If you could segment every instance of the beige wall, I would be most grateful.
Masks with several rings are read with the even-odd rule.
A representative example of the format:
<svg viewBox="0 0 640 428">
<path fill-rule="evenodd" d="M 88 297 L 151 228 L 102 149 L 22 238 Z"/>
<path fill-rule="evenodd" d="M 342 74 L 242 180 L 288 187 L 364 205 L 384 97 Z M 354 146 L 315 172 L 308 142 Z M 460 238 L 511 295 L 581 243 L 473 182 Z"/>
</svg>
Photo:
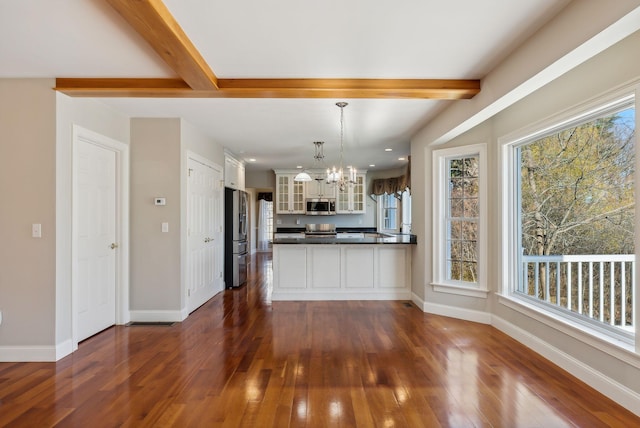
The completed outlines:
<svg viewBox="0 0 640 428">
<path fill-rule="evenodd" d="M 178 118 L 133 118 L 131 122 L 131 214 L 130 237 L 131 247 L 130 306 L 133 320 L 181 320 L 187 315 L 185 290 L 186 234 L 187 191 L 186 187 L 187 155 L 192 152 L 210 161 L 223 172 L 224 160 L 223 147 L 201 133 L 189 123 Z M 166 206 L 154 206 L 154 197 L 166 197 Z M 169 223 L 169 233 L 160 232 L 163 221 Z"/>
<path fill-rule="evenodd" d="M 478 314 L 487 314 L 486 320 L 505 326 L 530 341 L 529 345 L 536 345 L 565 362 L 572 361 L 565 367 L 579 374 L 585 374 L 593 381 L 609 386 L 611 391 L 629 390 L 628 398 L 640 393 L 640 358 L 615 349 L 601 342 L 593 341 L 589 344 L 509 307 L 499 302 L 498 297 L 503 285 L 502 270 L 502 223 L 507 220 L 502 218 L 500 181 L 503 180 L 498 139 L 520 130 L 634 80 L 640 83 L 640 58 L 637 54 L 640 43 L 640 32 L 637 32 L 525 98 L 443 145 L 433 146 L 424 132 L 412 142 L 413 170 L 414 216 L 425 220 L 414 224 L 419 244 L 414 255 L 425 264 L 414 263 L 414 291 L 425 303 L 426 307 L 446 308 L 451 313 L 473 318 Z M 433 150 L 448 147 L 469 145 L 486 142 L 488 149 L 488 237 L 488 285 L 491 292 L 487 299 L 464 297 L 434 291 L 430 285 L 432 278 L 431 261 L 432 195 L 431 159 Z M 600 374 L 592 375 L 594 369 Z"/>
<path fill-rule="evenodd" d="M 79 125 L 124 143 L 128 143 L 129 123 L 127 118 L 94 100 L 69 98 L 52 90 L 54 79 L 0 79 L 0 201 L 0 235 L 7 244 L 0 249 L 0 309 L 4 315 L 0 329 L 0 360 L 54 360 L 71 352 L 71 200 L 72 134 L 73 124 Z M 42 223 L 42 239 L 31 238 L 31 223 Z"/>
<path fill-rule="evenodd" d="M 180 119 L 147 119 L 133 118 L 131 122 L 131 179 L 130 202 L 131 211 L 130 220 L 130 310 L 135 311 L 181 311 L 181 284 L 180 251 L 181 197 L 180 193 L 181 151 Z M 166 206 L 154 206 L 154 197 L 166 197 Z M 169 222 L 169 232 L 163 234 L 160 227 L 163 222 Z"/>
<path fill-rule="evenodd" d="M 51 89 L 55 82 L 50 79 L 0 79 L 0 237 L 3 243 L 0 247 L 0 309 L 2 313 L 2 323 L 0 327 L 0 355 L 5 347 L 33 346 L 50 349 L 55 343 L 55 247 L 56 243 L 55 224 L 55 160 L 56 156 L 55 125 L 56 94 Z M 42 223 L 42 239 L 31 238 L 31 223 Z"/>
</svg>

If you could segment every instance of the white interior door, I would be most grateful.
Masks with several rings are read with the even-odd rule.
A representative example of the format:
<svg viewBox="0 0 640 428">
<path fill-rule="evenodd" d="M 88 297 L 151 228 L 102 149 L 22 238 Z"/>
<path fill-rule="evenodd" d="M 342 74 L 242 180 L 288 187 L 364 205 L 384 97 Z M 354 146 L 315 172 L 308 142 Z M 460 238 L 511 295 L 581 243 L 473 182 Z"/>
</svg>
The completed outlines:
<svg viewBox="0 0 640 428">
<path fill-rule="evenodd" d="M 76 273 L 76 308 L 78 335 L 78 342 L 116 323 L 116 253 L 117 249 L 116 234 L 116 156 L 115 152 L 88 142 L 79 141 L 77 147 L 76 185 L 77 193 L 76 205 L 77 209 L 76 225 L 77 229 Z"/>
<path fill-rule="evenodd" d="M 222 223 L 223 209 L 223 198 L 222 171 L 190 157 L 188 163 L 189 174 L 188 181 L 188 254 L 187 283 L 188 311 L 192 312 L 224 288 L 223 283 L 223 248 L 224 244 Z"/>
</svg>

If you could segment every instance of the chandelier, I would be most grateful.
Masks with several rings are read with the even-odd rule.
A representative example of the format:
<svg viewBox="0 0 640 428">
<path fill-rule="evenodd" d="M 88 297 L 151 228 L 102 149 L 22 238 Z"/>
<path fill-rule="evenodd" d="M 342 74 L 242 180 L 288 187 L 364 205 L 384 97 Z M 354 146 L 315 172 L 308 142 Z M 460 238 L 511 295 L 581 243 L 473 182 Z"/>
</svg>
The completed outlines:
<svg viewBox="0 0 640 428">
<path fill-rule="evenodd" d="M 345 102 L 337 102 L 336 104 L 340 109 L 340 163 L 338 169 L 334 166 L 327 169 L 327 176 L 326 181 L 331 184 L 335 184 L 341 192 L 342 191 L 346 190 L 347 186 L 352 185 L 356 182 L 356 169 L 351 166 L 347 167 L 349 168 L 348 174 L 345 175 L 343 166 L 344 154 L 344 108 L 349 104 Z"/>
</svg>

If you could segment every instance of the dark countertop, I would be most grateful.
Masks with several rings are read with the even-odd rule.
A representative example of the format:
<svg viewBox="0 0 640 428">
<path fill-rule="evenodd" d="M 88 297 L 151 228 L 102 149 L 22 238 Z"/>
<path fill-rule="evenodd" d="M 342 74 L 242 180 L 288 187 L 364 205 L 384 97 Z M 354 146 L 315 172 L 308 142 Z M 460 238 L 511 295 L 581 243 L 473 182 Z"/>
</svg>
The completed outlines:
<svg viewBox="0 0 640 428">
<path fill-rule="evenodd" d="M 376 233 L 377 231 L 375 227 L 336 227 L 336 232 L 343 232 L 366 233 Z M 278 227 L 275 233 L 292 233 L 305 232 L 305 227 Z"/>
<path fill-rule="evenodd" d="M 368 236 L 361 238 L 341 238 L 333 236 L 329 237 L 312 237 L 290 238 L 276 238 L 273 240 L 273 244 L 300 244 L 304 245 L 313 244 L 392 244 L 417 244 L 416 235 L 402 234 L 384 234 L 378 237 Z"/>
</svg>

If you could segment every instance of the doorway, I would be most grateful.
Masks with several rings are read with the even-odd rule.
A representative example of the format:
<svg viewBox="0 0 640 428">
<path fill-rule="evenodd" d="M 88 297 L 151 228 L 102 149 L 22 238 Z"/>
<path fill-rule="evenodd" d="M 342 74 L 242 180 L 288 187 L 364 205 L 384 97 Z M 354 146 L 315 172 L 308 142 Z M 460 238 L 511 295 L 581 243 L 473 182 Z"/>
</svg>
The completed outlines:
<svg viewBox="0 0 640 428">
<path fill-rule="evenodd" d="M 125 231 L 128 223 L 128 210 L 126 186 L 128 182 L 128 147 L 124 144 L 75 125 L 73 131 L 72 224 L 72 349 L 76 350 L 79 342 L 115 324 L 128 322 L 128 282 L 125 275 L 128 265 L 128 244 Z"/>
<path fill-rule="evenodd" d="M 187 162 L 188 166 L 187 199 L 187 246 L 188 250 L 187 263 L 187 285 L 188 313 L 192 312 L 203 304 L 216 294 L 224 289 L 223 268 L 224 247 L 223 222 L 223 175 L 222 168 L 195 154 L 189 154 Z"/>
</svg>

